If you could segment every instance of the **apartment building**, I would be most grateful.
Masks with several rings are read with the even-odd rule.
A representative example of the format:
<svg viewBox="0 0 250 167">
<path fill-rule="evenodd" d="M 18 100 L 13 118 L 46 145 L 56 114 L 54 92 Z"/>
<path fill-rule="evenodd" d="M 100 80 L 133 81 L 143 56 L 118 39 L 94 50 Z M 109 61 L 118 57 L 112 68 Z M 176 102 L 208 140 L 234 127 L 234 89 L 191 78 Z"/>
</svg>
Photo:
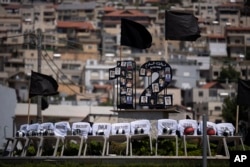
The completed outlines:
<svg viewBox="0 0 250 167">
<path fill-rule="evenodd" d="M 51 75 L 61 83 L 75 85 L 79 93 L 81 88 L 83 92 L 98 91 L 103 89 L 107 92 L 110 91 L 108 86 L 104 88 L 102 86 L 110 83 L 107 71 L 108 67 L 114 67 L 117 60 L 133 60 L 137 62 L 138 66 L 150 60 L 165 60 L 170 64 L 173 69 L 173 81 L 171 86 L 174 86 L 184 90 L 192 90 L 196 88 L 203 89 L 201 86 L 209 82 L 218 78 L 225 58 L 229 57 L 234 58 L 235 69 L 238 70 L 243 78 L 249 77 L 248 68 L 248 62 L 243 61 L 248 52 L 250 43 L 249 30 L 250 18 L 244 7 L 242 2 L 233 3 L 225 0 L 219 1 L 214 1 L 200 1 L 192 4 L 187 1 L 181 10 L 193 13 L 198 17 L 202 32 L 202 37 L 194 42 L 172 41 L 165 41 L 164 36 L 164 19 L 165 10 L 159 10 L 156 6 L 150 5 L 150 1 L 145 2 L 147 5 L 130 6 L 128 1 L 121 6 L 122 2 L 110 4 L 102 1 L 96 2 L 66 2 L 56 5 L 49 3 L 29 4 L 7 3 L 3 5 L 0 14 L 0 35 L 1 39 L 0 68 L 0 77 L 1 83 L 7 83 L 8 79 L 13 79 L 19 74 L 15 71 L 24 72 L 29 75 L 31 70 L 37 70 L 38 53 L 36 46 L 37 39 L 31 35 L 24 35 L 34 32 L 37 28 L 41 29 L 43 34 L 42 49 L 42 72 Z M 120 40 L 120 18 L 127 18 L 132 19 L 144 25 L 153 36 L 153 44 L 151 48 L 143 50 L 123 46 L 121 51 Z M 212 102 L 207 105 L 207 109 L 212 110 L 218 103 L 222 104 L 222 100 L 213 104 Z M 144 84 L 144 80 L 138 77 L 137 86 L 143 88 Z M 185 102 L 183 93 L 180 101 Z M 95 63 L 91 64 L 92 59 Z M 172 8 L 174 11 L 178 8 Z"/>
<path fill-rule="evenodd" d="M 203 114 L 207 114 L 210 121 L 215 122 L 219 122 L 223 121 L 222 116 L 221 118 L 223 101 L 226 97 L 235 97 L 236 95 L 236 83 L 221 84 L 217 82 L 210 82 L 198 88 L 194 88 L 187 90 L 185 90 L 184 101 L 185 101 L 185 105 L 191 107 L 192 109 L 195 113 L 195 119 L 200 120 L 201 120 Z"/>
</svg>

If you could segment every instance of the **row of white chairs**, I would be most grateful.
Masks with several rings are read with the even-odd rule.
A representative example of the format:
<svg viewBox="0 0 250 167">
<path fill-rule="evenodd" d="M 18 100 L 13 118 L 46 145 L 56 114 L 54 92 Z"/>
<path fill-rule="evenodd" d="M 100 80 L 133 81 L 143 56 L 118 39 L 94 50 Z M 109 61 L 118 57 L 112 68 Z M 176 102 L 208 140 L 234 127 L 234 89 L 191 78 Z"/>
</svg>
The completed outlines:
<svg viewBox="0 0 250 167">
<path fill-rule="evenodd" d="M 131 123 L 95 123 L 91 126 L 89 122 L 75 122 L 70 126 L 69 122 L 58 122 L 54 123 L 48 122 L 39 124 L 37 123 L 28 125 L 28 124 L 22 125 L 18 131 L 15 138 L 10 138 L 13 142 L 9 155 L 13 156 L 17 146 L 18 142 L 23 143 L 23 148 L 21 156 L 27 156 L 27 149 L 31 142 L 36 146 L 36 156 L 42 156 L 46 141 L 55 141 L 53 156 L 57 156 L 59 144 L 62 143 L 62 148 L 60 156 L 64 156 L 64 151 L 67 143 L 73 140 L 79 143 L 79 147 L 78 156 L 85 156 L 90 142 L 93 141 L 98 141 L 103 143 L 101 154 L 104 155 L 109 155 L 109 149 L 111 141 L 126 142 L 126 155 L 133 155 L 133 141 L 138 140 L 147 139 L 149 142 L 149 148 L 152 153 L 152 138 L 151 131 L 152 127 L 149 120 L 144 119 L 130 122 Z M 179 120 L 179 121 L 171 119 L 158 119 L 156 128 L 157 130 L 155 150 L 155 155 L 157 155 L 158 147 L 158 141 L 162 139 L 171 139 L 175 140 L 175 146 L 176 156 L 178 156 L 178 137 L 177 132 L 179 132 L 179 136 L 183 140 L 185 156 L 187 153 L 187 139 L 192 139 L 197 138 L 202 140 L 202 132 L 203 134 L 202 122 L 197 122 L 196 120 L 188 119 Z M 208 152 L 211 156 L 210 141 L 219 141 L 223 144 L 227 157 L 229 154 L 227 143 L 230 141 L 240 141 L 244 150 L 244 145 L 241 136 L 234 136 L 234 126 L 230 123 L 221 123 L 217 124 L 207 121 L 207 129 L 213 129 L 212 133 L 207 131 L 207 134 L 210 134 L 208 138 Z"/>
</svg>

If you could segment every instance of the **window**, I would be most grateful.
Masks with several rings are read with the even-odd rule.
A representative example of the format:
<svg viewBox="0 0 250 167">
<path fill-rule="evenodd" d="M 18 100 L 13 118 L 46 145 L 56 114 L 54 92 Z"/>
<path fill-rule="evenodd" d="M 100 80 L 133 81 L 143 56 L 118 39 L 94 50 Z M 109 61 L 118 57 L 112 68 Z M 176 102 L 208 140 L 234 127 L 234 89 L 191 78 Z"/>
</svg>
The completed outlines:
<svg viewBox="0 0 250 167">
<path fill-rule="evenodd" d="M 219 72 L 218 71 L 214 71 L 214 76 L 218 76 L 219 74 Z"/>
<path fill-rule="evenodd" d="M 80 77 L 78 76 L 73 76 L 71 77 L 72 81 L 77 82 L 78 82 Z"/>
<path fill-rule="evenodd" d="M 214 109 L 216 111 L 221 111 L 221 107 L 219 106 L 215 106 Z"/>
<path fill-rule="evenodd" d="M 67 76 L 66 75 L 62 75 L 61 78 L 62 80 L 66 80 L 67 78 Z"/>
<path fill-rule="evenodd" d="M 217 90 L 215 89 L 210 89 L 209 92 L 209 96 L 212 97 L 217 97 Z"/>
<path fill-rule="evenodd" d="M 199 91 L 198 94 L 199 97 L 203 97 L 203 91 Z"/>
</svg>

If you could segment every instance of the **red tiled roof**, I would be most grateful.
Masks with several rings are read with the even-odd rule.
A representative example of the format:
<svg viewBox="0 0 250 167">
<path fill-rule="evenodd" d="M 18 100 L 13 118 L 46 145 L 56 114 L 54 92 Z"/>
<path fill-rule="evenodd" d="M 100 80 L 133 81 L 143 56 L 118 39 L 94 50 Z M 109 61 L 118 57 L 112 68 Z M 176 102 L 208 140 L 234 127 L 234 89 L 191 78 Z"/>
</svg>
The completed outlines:
<svg viewBox="0 0 250 167">
<path fill-rule="evenodd" d="M 201 88 L 208 89 L 212 87 L 218 83 L 216 82 L 210 82 L 206 84 L 201 87 Z"/>
<path fill-rule="evenodd" d="M 112 85 L 101 85 L 95 84 L 94 87 L 96 89 L 111 89 L 112 87 Z"/>
<path fill-rule="evenodd" d="M 2 8 L 9 9 L 17 9 L 21 8 L 21 5 L 17 4 L 12 4 L 5 6 Z"/>
<path fill-rule="evenodd" d="M 146 17 L 149 16 L 143 13 L 138 10 L 118 10 L 111 12 L 105 15 L 106 16 L 117 16 L 122 17 L 135 16 L 137 17 L 140 16 Z"/>
<path fill-rule="evenodd" d="M 70 28 L 83 29 L 94 30 L 94 26 L 89 22 L 79 22 L 63 21 L 58 21 L 57 23 L 57 27 L 62 28 Z"/>
<path fill-rule="evenodd" d="M 106 12 L 111 11 L 115 11 L 116 9 L 112 6 L 105 6 L 103 10 Z"/>
<path fill-rule="evenodd" d="M 206 36 L 209 38 L 212 39 L 225 39 L 225 36 L 220 34 L 210 34 Z"/>
<path fill-rule="evenodd" d="M 250 27 L 237 27 L 229 26 L 225 28 L 227 29 L 225 30 L 233 31 L 231 30 L 236 31 L 250 31 Z"/>
<path fill-rule="evenodd" d="M 159 0 L 145 0 L 144 3 L 159 3 L 161 1 Z"/>
<path fill-rule="evenodd" d="M 227 2 L 225 3 L 220 4 L 222 5 L 218 5 L 218 7 L 243 7 L 243 4 L 235 3 L 231 3 Z"/>
</svg>

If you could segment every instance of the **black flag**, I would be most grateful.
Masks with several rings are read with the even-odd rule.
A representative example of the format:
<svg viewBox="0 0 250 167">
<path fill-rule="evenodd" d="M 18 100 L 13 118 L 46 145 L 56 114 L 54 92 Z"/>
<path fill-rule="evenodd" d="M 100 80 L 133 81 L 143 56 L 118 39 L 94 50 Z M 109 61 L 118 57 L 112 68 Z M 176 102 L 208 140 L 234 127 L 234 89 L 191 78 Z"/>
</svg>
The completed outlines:
<svg viewBox="0 0 250 167">
<path fill-rule="evenodd" d="M 46 97 L 42 97 L 41 106 L 41 110 L 44 110 L 48 108 L 49 106 L 47 99 L 44 98 Z"/>
<path fill-rule="evenodd" d="M 250 106 L 250 80 L 244 80 L 238 79 L 238 86 L 237 101 L 237 105 L 243 105 Z"/>
<path fill-rule="evenodd" d="M 53 77 L 39 73 L 35 72 L 32 71 L 30 85 L 29 94 L 29 98 L 39 95 L 46 96 L 54 95 L 58 94 L 58 85 L 56 81 Z"/>
<path fill-rule="evenodd" d="M 192 14 L 180 12 L 166 11 L 165 14 L 165 39 L 167 40 L 171 40 L 190 41 L 194 41 L 198 38 L 200 37 L 200 30 L 198 24 L 198 19 Z"/>
<path fill-rule="evenodd" d="M 152 41 L 152 37 L 148 30 L 142 25 L 136 22 L 126 19 L 122 18 L 121 21 L 121 39 L 120 44 L 123 45 L 132 47 L 140 49 L 145 49 L 151 47 Z"/>
</svg>

